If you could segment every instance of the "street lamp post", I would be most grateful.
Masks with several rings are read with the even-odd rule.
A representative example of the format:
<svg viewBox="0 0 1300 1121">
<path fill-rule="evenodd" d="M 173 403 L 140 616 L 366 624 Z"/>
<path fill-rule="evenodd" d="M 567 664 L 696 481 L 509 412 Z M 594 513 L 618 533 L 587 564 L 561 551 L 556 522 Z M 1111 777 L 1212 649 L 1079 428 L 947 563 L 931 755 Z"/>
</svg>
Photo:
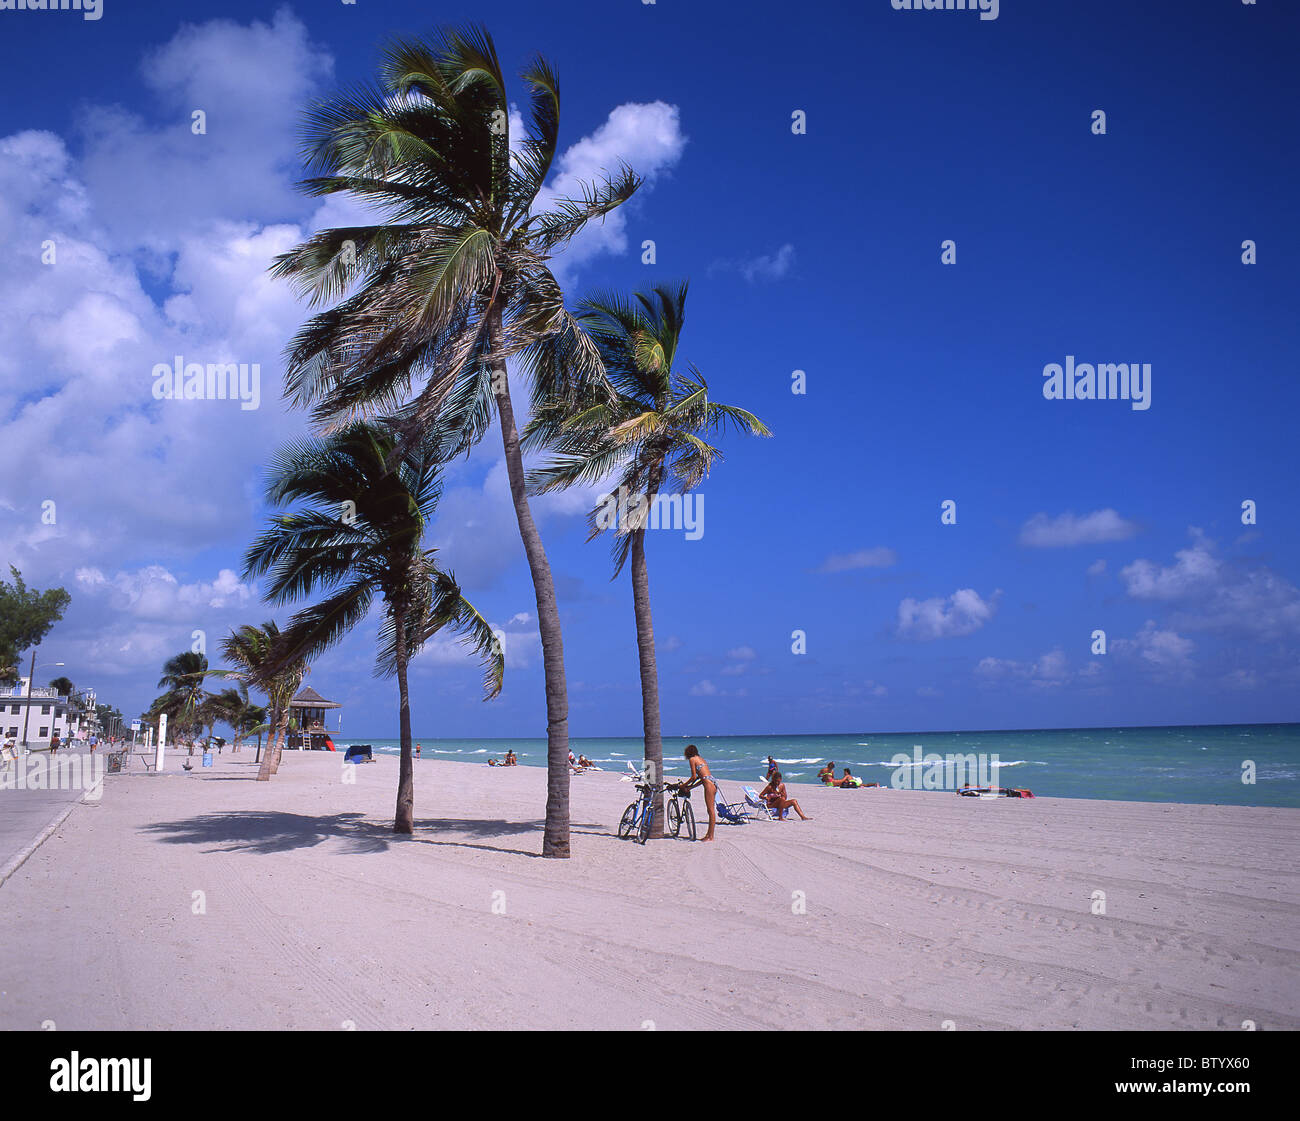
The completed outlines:
<svg viewBox="0 0 1300 1121">
<path fill-rule="evenodd" d="M 22 746 L 26 750 L 28 743 L 27 739 L 31 705 L 31 696 L 34 679 L 34 672 L 36 668 L 44 668 L 52 666 L 65 666 L 64 662 L 45 663 L 40 667 L 36 666 L 34 659 L 38 647 L 33 647 L 27 690 L 27 702 L 24 709 L 24 724 Z"/>
</svg>

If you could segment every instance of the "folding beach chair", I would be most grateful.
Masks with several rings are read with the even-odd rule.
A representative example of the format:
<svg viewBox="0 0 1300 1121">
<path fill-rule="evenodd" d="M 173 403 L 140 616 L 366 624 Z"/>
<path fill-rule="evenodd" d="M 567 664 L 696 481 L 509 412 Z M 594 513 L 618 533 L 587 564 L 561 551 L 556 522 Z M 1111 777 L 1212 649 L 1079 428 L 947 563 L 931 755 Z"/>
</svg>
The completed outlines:
<svg viewBox="0 0 1300 1121">
<path fill-rule="evenodd" d="M 751 810 L 754 815 L 762 817 L 767 820 L 777 820 L 777 816 L 768 804 L 760 798 L 757 792 L 752 787 L 746 786 L 742 788 L 745 796 L 745 805 Z"/>
<path fill-rule="evenodd" d="M 716 809 L 718 817 L 723 822 L 735 824 L 742 824 L 747 822 L 750 817 L 749 808 L 746 801 L 728 804 L 719 784 L 715 782 L 716 802 Z"/>
</svg>

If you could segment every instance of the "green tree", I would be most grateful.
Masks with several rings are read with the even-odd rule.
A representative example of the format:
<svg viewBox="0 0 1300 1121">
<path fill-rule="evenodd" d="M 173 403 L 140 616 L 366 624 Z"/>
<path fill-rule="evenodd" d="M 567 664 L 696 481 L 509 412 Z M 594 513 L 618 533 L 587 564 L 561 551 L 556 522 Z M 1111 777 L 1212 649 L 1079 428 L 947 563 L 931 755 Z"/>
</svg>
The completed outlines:
<svg viewBox="0 0 1300 1121">
<path fill-rule="evenodd" d="M 272 465 L 266 498 L 271 505 L 303 504 L 293 511 L 273 516 L 267 530 L 246 552 L 244 578 L 269 577 L 264 593 L 272 603 L 287 603 L 322 591 L 327 597 L 295 614 L 286 627 L 278 658 L 310 660 L 333 645 L 366 616 L 377 598 L 385 608 L 376 674 L 397 677 L 401 747 L 394 831 L 413 832 L 413 769 L 408 681 L 408 664 L 428 639 L 445 626 L 459 633 L 484 662 L 486 697 L 498 695 L 504 670 L 503 650 L 487 622 L 462 594 L 452 574 L 437 567 L 434 549 L 423 548 L 424 536 L 441 492 L 436 441 L 400 446 L 390 431 L 378 425 L 356 422 L 327 437 L 301 441 L 286 448 Z"/>
<path fill-rule="evenodd" d="M 598 346 L 614 396 L 572 402 L 556 401 L 538 410 L 524 434 L 525 447 L 548 447 L 554 454 L 552 461 L 530 474 L 530 486 L 538 492 L 609 479 L 613 490 L 590 514 L 591 540 L 606 529 L 613 530 L 614 577 L 619 575 L 629 558 L 643 706 L 644 755 L 648 772 L 662 782 L 663 767 L 657 668 L 645 539 L 648 517 L 657 498 L 666 488 L 683 495 L 700 485 L 722 453 L 705 439 L 731 426 L 745 434 L 771 436 L 769 429 L 749 411 L 711 401 L 704 377 L 694 365 L 677 368 L 678 350 L 685 319 L 687 285 L 659 286 L 630 300 L 613 293 L 590 297 L 578 305 L 578 321 Z M 656 792 L 653 836 L 663 836 L 663 790 Z"/>
<path fill-rule="evenodd" d="M 510 93 L 491 37 L 483 28 L 471 28 L 392 43 L 384 52 L 377 85 L 334 96 L 314 107 L 309 123 L 306 190 L 315 196 L 346 192 L 385 213 L 383 224 L 324 230 L 278 259 L 273 269 L 318 304 L 338 300 L 335 306 L 312 317 L 296 337 L 288 356 L 287 389 L 323 423 L 365 414 L 397 416 L 406 439 L 427 440 L 436 417 L 453 417 L 451 451 L 462 451 L 483 436 L 495 415 L 499 420 L 511 498 L 535 593 L 544 667 L 548 742 L 548 786 L 543 856 L 569 856 L 568 707 L 560 620 L 549 562 L 530 509 L 507 363 L 512 358 L 530 367 L 535 402 L 570 396 L 581 386 L 602 380 L 598 354 L 575 325 L 546 261 L 590 221 L 601 218 L 633 195 L 640 181 L 628 168 L 543 209 L 536 204 L 558 148 L 560 87 L 550 63 L 538 56 L 520 74 L 530 97 L 524 136 L 512 145 Z"/>
<path fill-rule="evenodd" d="M 162 674 L 156 686 L 165 689 L 163 704 L 157 710 L 168 715 L 169 723 L 176 723 L 178 736 L 181 726 L 193 732 L 201 729 L 203 722 L 197 714 L 207 694 L 203 684 L 210 673 L 207 656 L 190 650 L 171 657 L 164 665 Z"/>
<path fill-rule="evenodd" d="M 10 566 L 13 584 L 0 580 L 0 684 L 12 686 L 17 683 L 21 675 L 21 656 L 33 646 L 37 646 L 63 615 L 71 599 L 69 593 L 61 587 L 41 592 L 27 587 L 17 568 Z"/>
<path fill-rule="evenodd" d="M 249 624 L 242 625 L 223 640 L 222 651 L 225 658 L 236 665 L 237 669 L 221 672 L 223 676 L 233 678 L 247 686 L 259 689 L 267 695 L 269 712 L 266 730 L 268 737 L 266 753 L 260 760 L 258 781 L 267 781 L 277 771 L 287 734 L 290 714 L 289 705 L 308 672 L 307 664 L 303 658 L 286 658 L 281 655 L 283 640 L 280 629 L 274 621 L 268 621 L 259 627 Z"/>
</svg>

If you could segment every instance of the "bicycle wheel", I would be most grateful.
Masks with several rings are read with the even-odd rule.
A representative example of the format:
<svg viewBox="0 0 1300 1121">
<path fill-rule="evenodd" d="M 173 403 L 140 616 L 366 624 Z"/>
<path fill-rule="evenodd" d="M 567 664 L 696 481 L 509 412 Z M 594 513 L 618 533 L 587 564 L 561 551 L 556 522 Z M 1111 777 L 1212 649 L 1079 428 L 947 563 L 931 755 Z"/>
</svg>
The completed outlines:
<svg viewBox="0 0 1300 1121">
<path fill-rule="evenodd" d="M 644 845 L 648 840 L 653 814 L 653 807 L 652 803 L 646 806 L 643 814 L 640 820 L 636 839 L 638 843 Z"/>
<path fill-rule="evenodd" d="M 625 839 L 632 833 L 637 821 L 637 813 L 640 802 L 634 802 L 625 809 L 618 827 L 618 838 Z"/>
<path fill-rule="evenodd" d="M 666 814 L 666 820 L 668 829 L 673 837 L 678 837 L 682 823 L 682 813 L 680 805 L 677 799 L 671 799 L 668 804 Z"/>
<path fill-rule="evenodd" d="M 682 818 L 686 826 L 688 839 L 693 842 L 697 839 L 695 819 L 691 803 L 688 800 L 684 805 L 682 811 Z"/>
</svg>

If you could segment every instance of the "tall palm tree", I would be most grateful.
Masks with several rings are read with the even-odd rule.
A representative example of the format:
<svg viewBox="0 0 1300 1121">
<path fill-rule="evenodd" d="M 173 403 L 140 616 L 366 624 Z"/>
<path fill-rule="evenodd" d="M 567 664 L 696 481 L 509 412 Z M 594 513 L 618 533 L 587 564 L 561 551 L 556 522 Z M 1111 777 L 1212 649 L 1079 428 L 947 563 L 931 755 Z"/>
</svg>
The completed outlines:
<svg viewBox="0 0 1300 1121">
<path fill-rule="evenodd" d="M 180 734 L 186 729 L 192 734 L 201 724 L 196 715 L 206 695 L 203 682 L 210 674 L 207 656 L 189 650 L 168 659 L 156 687 L 165 689 L 166 693 L 154 703 L 156 712 L 165 712 Z"/>
<path fill-rule="evenodd" d="M 74 683 L 70 679 L 65 676 L 59 676 L 49 682 L 48 687 L 54 689 L 59 695 L 71 698 L 76 692 Z"/>
<path fill-rule="evenodd" d="M 222 690 L 217 699 L 222 709 L 222 720 L 232 728 L 232 751 L 238 751 L 244 738 L 265 722 L 267 714 L 265 708 L 251 702 L 246 684 L 241 679 L 235 686 Z"/>
<path fill-rule="evenodd" d="M 468 449 L 498 416 L 512 501 L 535 592 L 545 675 L 548 749 L 548 789 L 543 856 L 569 856 L 568 708 L 560 620 L 549 563 L 530 508 L 506 360 L 514 357 L 531 369 L 534 402 L 572 396 L 577 389 L 602 380 L 598 354 L 573 321 L 546 260 L 591 220 L 601 218 L 630 197 L 641 181 L 627 168 L 541 210 L 536 203 L 557 152 L 560 89 L 551 65 L 538 56 L 520 74 L 531 99 L 524 137 L 512 145 L 510 98 L 491 36 L 482 27 L 445 31 L 431 40 L 395 40 L 384 52 L 377 86 L 337 95 L 317 105 L 311 116 L 306 147 L 309 194 L 350 193 L 386 214 L 383 224 L 325 230 L 277 259 L 272 272 L 293 282 L 316 303 L 339 302 L 308 320 L 287 353 L 287 389 L 323 423 L 351 419 L 361 413 L 396 415 L 406 440 L 426 439 L 436 416 L 454 417 L 449 454 Z"/>
<path fill-rule="evenodd" d="M 675 369 L 685 317 L 687 283 L 675 287 L 659 286 L 630 300 L 616 294 L 593 295 L 580 303 L 576 317 L 598 347 L 615 397 L 553 403 L 538 410 L 524 433 L 525 447 L 546 447 L 555 453 L 552 461 L 529 475 L 530 486 L 539 493 L 576 484 L 611 479 L 614 492 L 590 513 L 591 540 L 605 529 L 614 529 L 614 578 L 630 562 L 643 706 L 644 756 L 648 772 L 661 782 L 663 768 L 657 669 L 645 540 L 648 517 L 658 495 L 667 487 L 683 495 L 695 488 L 723 456 L 706 438 L 731 426 L 744 433 L 770 437 L 770 430 L 751 412 L 709 400 L 706 380 L 694 365 Z M 656 791 L 653 836 L 663 836 L 663 790 Z"/>
<path fill-rule="evenodd" d="M 238 668 L 221 674 L 263 691 L 267 695 L 269 709 L 267 750 L 261 759 L 257 781 L 267 781 L 277 771 L 288 729 L 289 703 L 297 692 L 308 670 L 304 659 L 285 659 L 280 656 L 283 641 L 279 626 L 273 621 L 268 621 L 259 627 L 249 624 L 242 625 L 222 641 L 222 655 Z"/>
<path fill-rule="evenodd" d="M 413 832 L 413 769 L 408 681 L 408 664 L 429 638 L 446 626 L 459 633 L 484 662 L 486 698 L 499 694 L 504 671 L 504 653 L 489 624 L 463 595 L 453 576 L 437 567 L 434 549 L 423 548 L 424 537 L 441 492 L 436 439 L 402 446 L 388 427 L 357 421 L 324 438 L 307 439 L 289 446 L 274 461 L 266 494 L 269 504 L 305 503 L 298 510 L 273 516 L 267 530 L 247 549 L 244 578 L 269 576 L 266 597 L 277 604 L 303 598 L 319 588 L 327 598 L 298 612 L 285 627 L 278 659 L 311 659 L 334 644 L 367 615 L 376 597 L 385 608 L 376 673 L 398 678 L 401 749 L 394 832 Z"/>
</svg>

